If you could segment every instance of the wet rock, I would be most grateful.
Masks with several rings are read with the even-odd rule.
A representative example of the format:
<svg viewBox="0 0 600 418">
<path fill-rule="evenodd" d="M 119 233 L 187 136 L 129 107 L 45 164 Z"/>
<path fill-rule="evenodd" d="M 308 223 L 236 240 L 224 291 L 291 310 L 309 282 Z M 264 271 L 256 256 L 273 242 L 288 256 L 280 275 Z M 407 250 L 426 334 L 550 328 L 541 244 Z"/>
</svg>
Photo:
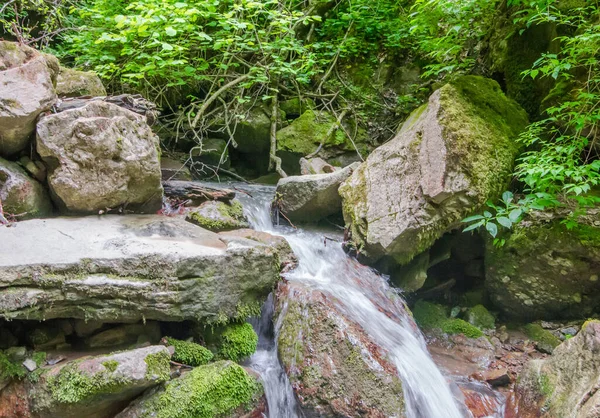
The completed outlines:
<svg viewBox="0 0 600 418">
<path fill-rule="evenodd" d="M 495 81 L 475 76 L 466 76 L 458 79 L 436 91 L 425 105 L 413 112 L 394 139 L 375 150 L 339 189 L 344 203 L 344 218 L 351 231 L 354 246 L 372 262 L 386 255 L 393 257 L 400 264 L 404 264 L 428 248 L 446 232 L 458 226 L 461 220 L 480 208 L 487 200 L 496 198 L 507 186 L 518 150 L 516 139 L 527 123 L 526 113 L 504 95 Z"/>
<path fill-rule="evenodd" d="M 300 169 L 301 175 L 325 174 L 332 173 L 339 169 L 328 163 L 324 159 L 318 158 L 309 158 L 311 159 L 301 158 L 300 161 Z"/>
<path fill-rule="evenodd" d="M 52 213 L 52 205 L 48 194 L 41 183 L 29 177 L 25 171 L 18 165 L 0 158 L 0 197 L 5 215 L 19 215 L 18 220 L 28 219 L 47 216 Z"/>
<path fill-rule="evenodd" d="M 543 360 L 534 360 L 529 363 L 519 377 L 516 388 L 516 402 L 520 410 L 527 411 L 538 411 L 543 410 L 544 416 L 553 417 L 566 417 L 589 418 L 597 417 L 600 412 L 600 398 L 598 388 L 600 377 L 600 321 L 588 321 L 577 336 L 567 340 L 555 349 L 553 355 Z"/>
<path fill-rule="evenodd" d="M 140 337 L 146 336 L 148 342 L 157 344 L 161 336 L 161 332 L 158 322 L 153 321 L 149 321 L 144 324 L 133 324 L 123 325 L 100 332 L 90 337 L 85 340 L 87 346 L 91 348 L 110 347 L 136 343 Z"/>
<path fill-rule="evenodd" d="M 507 238 L 504 246 L 497 248 L 490 244 L 486 246 L 485 262 L 486 266 L 486 287 L 493 302 L 506 315 L 519 318 L 536 319 L 584 318 L 591 316 L 600 304 L 600 281 L 598 281 L 598 266 L 600 262 L 600 228 L 591 222 L 573 230 L 567 230 L 558 218 L 547 220 L 534 218 L 516 226 L 513 231 Z"/>
<path fill-rule="evenodd" d="M 216 322 L 226 319 L 243 319 L 258 310 L 279 278 L 280 257 L 275 247 L 253 240 L 239 237 L 229 243 L 221 236 L 193 225 L 181 219 L 152 215 L 137 215 L 125 216 L 109 215 L 104 217 L 60 218 L 20 222 L 17 227 L 3 230 L 0 242 L 0 254 L 12 253 L 11 257 L 0 257 L 0 318 L 38 320 L 58 318 L 69 318 L 105 322 L 135 322 L 145 320 L 176 321 L 186 320 Z"/>
<path fill-rule="evenodd" d="M 24 381 L 15 381 L 7 387 L 0 391 L 0 418 L 34 418 L 30 409 L 28 394 L 28 389 Z M 0 389 L 2 386 L 0 383 Z"/>
<path fill-rule="evenodd" d="M 218 232 L 242 228 L 247 228 L 249 225 L 243 212 L 243 208 L 238 201 L 234 201 L 228 204 L 223 202 L 213 201 L 203 203 L 203 204 L 187 213 L 186 218 L 187 221 L 211 231 Z"/>
<path fill-rule="evenodd" d="M 167 197 L 181 201 L 189 201 L 188 206 L 198 206 L 207 201 L 219 201 L 227 203 L 231 202 L 235 197 L 235 191 L 228 189 L 217 189 L 200 184 L 196 182 L 186 181 L 165 181 L 163 184 L 164 188 L 164 192 Z"/>
<path fill-rule="evenodd" d="M 89 71 L 79 71 L 61 66 L 58 75 L 56 87 L 56 92 L 59 97 L 101 96 L 106 96 L 107 93 L 100 79 L 96 73 Z"/>
<path fill-rule="evenodd" d="M 482 305 L 477 305 L 468 309 L 466 316 L 469 323 L 483 330 L 495 329 L 495 319 L 493 315 Z"/>
<path fill-rule="evenodd" d="M 221 361 L 198 367 L 169 382 L 162 387 L 148 391 L 114 418 L 140 418 L 150 416 L 157 418 L 169 418 L 181 416 L 197 417 L 208 417 L 225 416 L 234 418 L 244 416 L 248 410 L 256 408 L 263 399 L 262 387 L 256 377 L 251 375 L 240 366 L 230 361 Z"/>
<path fill-rule="evenodd" d="M 508 369 L 503 369 L 488 370 L 481 373 L 478 373 L 472 376 L 473 377 L 478 380 L 484 381 L 495 387 L 498 386 L 505 386 L 509 385 L 512 381 Z"/>
<path fill-rule="evenodd" d="M 306 288 L 300 284 L 291 282 L 279 285 L 276 311 L 279 330 L 278 354 L 293 387 L 303 412 L 309 417 L 343 416 L 347 417 L 384 416 L 403 417 L 405 409 L 402 385 L 393 365 L 389 363 L 383 349 L 375 344 L 362 328 L 347 318 L 335 305 L 332 300 L 319 291 Z"/>
<path fill-rule="evenodd" d="M 44 56 L 30 47 L 7 41 L 0 41 L 0 156 L 4 157 L 11 156 L 26 148 L 35 129 L 36 119 L 41 113 L 50 109 L 56 100 L 56 96 L 52 80 L 52 72 Z"/>
<path fill-rule="evenodd" d="M 160 161 L 161 169 L 161 175 L 163 181 L 169 181 L 173 180 L 178 181 L 191 181 L 192 177 L 189 168 L 185 164 L 180 161 L 174 159 L 162 157 Z"/>
<path fill-rule="evenodd" d="M 44 117 L 37 125 L 37 150 L 48 168 L 48 182 L 54 201 L 61 210 L 72 213 L 97 213 L 101 210 L 123 208 L 130 211 L 153 212 L 162 207 L 162 193 L 160 165 L 158 155 L 158 137 L 153 134 L 144 117 L 115 105 L 101 101 L 92 101 L 85 106 Z"/>
<path fill-rule="evenodd" d="M 560 339 L 558 338 L 551 332 L 542 328 L 539 324 L 532 323 L 525 326 L 524 329 L 528 337 L 533 340 L 538 350 L 544 353 L 552 354 L 554 350 L 560 343 Z"/>
<path fill-rule="evenodd" d="M 168 380 L 170 368 L 169 362 L 170 356 L 165 346 L 151 346 L 149 347 L 102 356 L 80 359 L 52 367 L 43 373 L 37 383 L 33 383 L 29 394 L 32 412 L 40 418 L 79 418 L 83 416 L 93 418 L 111 418 L 130 401 L 145 390 Z"/>
<path fill-rule="evenodd" d="M 292 221 L 314 222 L 331 215 L 341 213 L 342 201 L 338 191 L 340 184 L 350 176 L 358 165 L 351 165 L 342 170 L 327 174 L 319 174 L 303 176 L 291 176 L 279 180 L 276 191 L 276 206 Z"/>
</svg>

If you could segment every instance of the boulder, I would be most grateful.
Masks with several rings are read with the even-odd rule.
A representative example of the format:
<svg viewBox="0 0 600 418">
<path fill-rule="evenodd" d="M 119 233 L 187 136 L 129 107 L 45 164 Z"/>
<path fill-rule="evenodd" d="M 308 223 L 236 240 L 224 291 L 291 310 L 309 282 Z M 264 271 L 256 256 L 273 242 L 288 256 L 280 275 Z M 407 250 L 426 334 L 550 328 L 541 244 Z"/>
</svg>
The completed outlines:
<svg viewBox="0 0 600 418">
<path fill-rule="evenodd" d="M 202 140 L 202 147 L 195 147 L 190 151 L 194 162 L 198 162 L 214 166 L 218 166 L 225 169 L 229 169 L 231 166 L 231 162 L 228 151 L 227 145 L 227 141 L 223 139 L 213 138 L 206 138 Z"/>
<path fill-rule="evenodd" d="M 45 57 L 40 53 L 29 47 L 15 43 L 0 40 L 0 156 L 6 157 L 11 156 L 25 149 L 35 128 L 37 118 L 41 113 L 50 109 L 56 100 L 52 79 L 52 72 Z"/>
<path fill-rule="evenodd" d="M 162 181 L 191 181 L 192 177 L 189 168 L 185 164 L 178 160 L 169 158 L 162 157 L 160 160 Z"/>
<path fill-rule="evenodd" d="M 127 324 L 108 329 L 93 335 L 85 340 L 86 345 L 91 348 L 107 347 L 111 347 L 136 343 L 140 339 L 149 341 L 155 344 L 159 342 L 161 335 L 160 327 L 157 321 L 148 321 L 144 324 Z"/>
<path fill-rule="evenodd" d="M 301 175 L 321 174 L 332 173 L 339 169 L 333 166 L 324 160 L 318 157 L 316 158 L 308 158 L 310 159 L 302 158 L 300 160 L 300 169 Z"/>
<path fill-rule="evenodd" d="M 405 417 L 405 411 L 402 385 L 393 365 L 388 360 L 387 353 L 372 340 L 360 326 L 352 321 L 337 308 L 331 298 L 317 290 L 312 290 L 298 283 L 290 282 L 279 286 L 277 297 L 278 354 L 305 416 L 316 417 L 342 416 L 347 417 Z"/>
<path fill-rule="evenodd" d="M 242 228 L 247 228 L 249 225 L 244 214 L 241 204 L 237 201 L 233 201 L 230 203 L 226 203 L 218 201 L 209 201 L 202 204 L 188 213 L 185 220 L 202 227 L 211 231 L 218 232 L 232 230 Z"/>
<path fill-rule="evenodd" d="M 28 176 L 24 170 L 17 164 L 0 158 L 0 200 L 2 204 L 5 215 L 19 215 L 18 220 L 48 216 L 52 211 L 52 204 L 49 196 L 42 184 Z"/>
<path fill-rule="evenodd" d="M 538 319 L 585 318 L 598 311 L 600 304 L 600 286 L 598 265 L 600 265 L 600 226 L 595 226 L 592 222 L 568 231 L 558 218 L 548 220 L 531 218 L 514 227 L 501 248 L 488 243 L 485 256 L 486 276 L 485 285 L 493 303 L 508 316 L 533 320 Z"/>
<path fill-rule="evenodd" d="M 37 150 L 48 168 L 48 181 L 53 199 L 62 211 L 73 213 L 95 213 L 117 208 L 145 212 L 154 212 L 162 207 L 162 192 L 158 137 L 154 135 L 143 116 L 104 101 L 92 101 L 84 106 L 44 117 L 37 125 Z"/>
<path fill-rule="evenodd" d="M 493 200 L 508 186 L 518 148 L 515 139 L 528 122 L 525 112 L 505 96 L 495 81 L 476 76 L 466 76 L 457 79 L 434 92 L 428 103 L 413 112 L 394 139 L 375 150 L 340 188 L 344 206 L 344 218 L 351 232 L 353 242 L 361 254 L 374 261 L 385 255 L 391 256 L 400 264 L 406 264 L 416 255 L 426 250 L 445 232 L 457 227 L 462 219 L 476 211 L 488 200 Z"/>
<path fill-rule="evenodd" d="M 280 260 L 278 252 L 273 246 L 237 236 L 218 235 L 193 225 L 182 219 L 151 215 L 103 216 L 23 221 L 15 228 L 3 229 L 0 244 L 0 254 L 11 254 L 11 257 L 0 257 L 0 317 L 10 319 L 46 320 L 56 318 L 72 318 L 104 322 L 134 322 L 146 320 L 175 321 L 191 320 L 218 323 L 233 319 L 243 319 L 257 312 L 279 278 Z"/>
<path fill-rule="evenodd" d="M 114 418 L 141 418 L 151 416 L 155 418 L 194 417 L 243 417 L 245 411 L 256 408 L 256 404 L 261 402 L 263 394 L 262 386 L 256 377 L 251 375 L 242 367 L 230 361 L 221 361 L 198 367 L 169 382 L 162 387 L 151 390 L 135 401 Z"/>
<path fill-rule="evenodd" d="M 600 380 L 600 321 L 588 321 L 577 336 L 567 340 L 555 349 L 553 355 L 545 359 L 535 360 L 530 361 L 519 376 L 516 387 L 516 402 L 520 411 L 526 416 L 593 418 L 600 416 L 600 392 L 597 385 Z M 539 411 L 544 411 L 543 416 Z"/>
<path fill-rule="evenodd" d="M 59 417 L 64 418 L 77 418 L 85 416 L 91 418 L 107 418 L 112 417 L 133 399 L 145 390 L 168 380 L 170 373 L 170 354 L 165 346 L 150 346 L 144 348 L 95 357 L 81 359 L 60 364 L 44 371 L 37 383 L 32 384 L 29 394 L 31 409 L 35 416 L 41 418 Z"/>
<path fill-rule="evenodd" d="M 317 221 L 328 216 L 341 213 L 342 207 L 342 200 L 338 192 L 339 187 L 352 173 L 358 167 L 357 163 L 330 174 L 318 174 L 302 176 L 290 176 L 279 180 L 276 191 L 276 206 L 292 221 L 299 221 L 304 222 Z"/>
<path fill-rule="evenodd" d="M 61 66 L 57 79 L 56 92 L 59 97 L 102 96 L 106 96 L 107 93 L 100 79 L 96 73 L 89 71 L 88 72 L 71 69 Z"/>
</svg>

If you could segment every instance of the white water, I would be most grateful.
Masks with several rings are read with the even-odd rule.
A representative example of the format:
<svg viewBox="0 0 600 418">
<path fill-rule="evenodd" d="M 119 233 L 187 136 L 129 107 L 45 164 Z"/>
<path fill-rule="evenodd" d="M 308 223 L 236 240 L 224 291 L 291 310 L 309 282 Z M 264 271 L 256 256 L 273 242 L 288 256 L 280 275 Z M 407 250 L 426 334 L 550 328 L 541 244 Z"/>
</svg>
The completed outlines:
<svg viewBox="0 0 600 418">
<path fill-rule="evenodd" d="M 238 198 L 243 201 L 246 214 L 255 229 L 286 237 L 298 259 L 300 265 L 285 277 L 290 281 L 298 281 L 311 288 L 333 296 L 331 300 L 337 301 L 337 308 L 362 327 L 371 338 L 388 353 L 388 357 L 394 364 L 402 381 L 408 418 L 460 418 L 472 416 L 463 406 L 462 395 L 458 389 L 453 392 L 427 351 L 425 341 L 411 317 L 405 313 L 403 301 L 381 276 L 347 256 L 337 242 L 325 240 L 323 234 L 283 227 L 274 227 L 271 221 L 269 207 L 274 191 L 273 187 L 238 185 L 253 196 L 238 194 Z M 251 365 L 262 374 L 271 418 L 293 418 L 298 416 L 292 389 L 278 361 L 275 343 L 268 343 L 269 339 L 277 336 L 277 323 L 274 335 L 264 329 L 272 316 L 272 299 L 257 326 L 261 335 L 261 347 L 251 359 Z"/>
</svg>

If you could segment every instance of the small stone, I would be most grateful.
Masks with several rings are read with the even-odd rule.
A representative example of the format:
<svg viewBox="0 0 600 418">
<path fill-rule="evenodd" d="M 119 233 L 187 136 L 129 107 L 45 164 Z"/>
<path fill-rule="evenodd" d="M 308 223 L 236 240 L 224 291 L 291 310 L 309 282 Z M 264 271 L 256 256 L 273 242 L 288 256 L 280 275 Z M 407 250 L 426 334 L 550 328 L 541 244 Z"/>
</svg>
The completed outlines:
<svg viewBox="0 0 600 418">
<path fill-rule="evenodd" d="M 35 361 L 33 359 L 29 358 L 22 363 L 22 365 L 30 372 L 32 372 L 37 369 L 37 365 Z"/>
<path fill-rule="evenodd" d="M 569 335 L 573 336 L 577 334 L 578 330 L 578 328 L 572 327 L 568 327 L 560 330 L 560 332 L 564 335 Z"/>
</svg>

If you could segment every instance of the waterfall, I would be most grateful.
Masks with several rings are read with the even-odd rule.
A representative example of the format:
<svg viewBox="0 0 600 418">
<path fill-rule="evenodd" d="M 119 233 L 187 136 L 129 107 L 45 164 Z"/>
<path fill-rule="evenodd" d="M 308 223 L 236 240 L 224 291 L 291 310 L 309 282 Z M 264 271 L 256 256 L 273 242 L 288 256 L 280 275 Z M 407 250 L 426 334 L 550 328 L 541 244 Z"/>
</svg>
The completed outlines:
<svg viewBox="0 0 600 418">
<path fill-rule="evenodd" d="M 370 338 L 385 350 L 393 362 L 402 381 L 406 407 L 407 418 L 460 418 L 472 416 L 462 404 L 462 396 L 457 388 L 454 392 L 429 355 L 424 339 L 410 315 L 405 313 L 404 302 L 394 289 L 389 286 L 386 280 L 370 268 L 363 266 L 345 254 L 339 243 L 324 240 L 322 233 L 286 227 L 275 227 L 271 221 L 269 206 L 274 194 L 274 187 L 261 186 L 235 185 L 238 189 L 242 188 L 250 194 L 237 194 L 254 229 L 285 237 L 299 260 L 298 267 L 286 275 L 286 280 L 300 282 L 304 285 L 332 296 L 341 312 L 363 328 Z M 276 323 L 274 330 L 269 331 L 266 322 L 271 322 L 273 301 L 271 297 L 264 310 L 262 319 L 254 324 L 261 335 L 261 346 L 250 362 L 263 376 L 271 418 L 298 417 L 291 387 L 277 359 L 276 344 L 278 328 Z"/>
</svg>

